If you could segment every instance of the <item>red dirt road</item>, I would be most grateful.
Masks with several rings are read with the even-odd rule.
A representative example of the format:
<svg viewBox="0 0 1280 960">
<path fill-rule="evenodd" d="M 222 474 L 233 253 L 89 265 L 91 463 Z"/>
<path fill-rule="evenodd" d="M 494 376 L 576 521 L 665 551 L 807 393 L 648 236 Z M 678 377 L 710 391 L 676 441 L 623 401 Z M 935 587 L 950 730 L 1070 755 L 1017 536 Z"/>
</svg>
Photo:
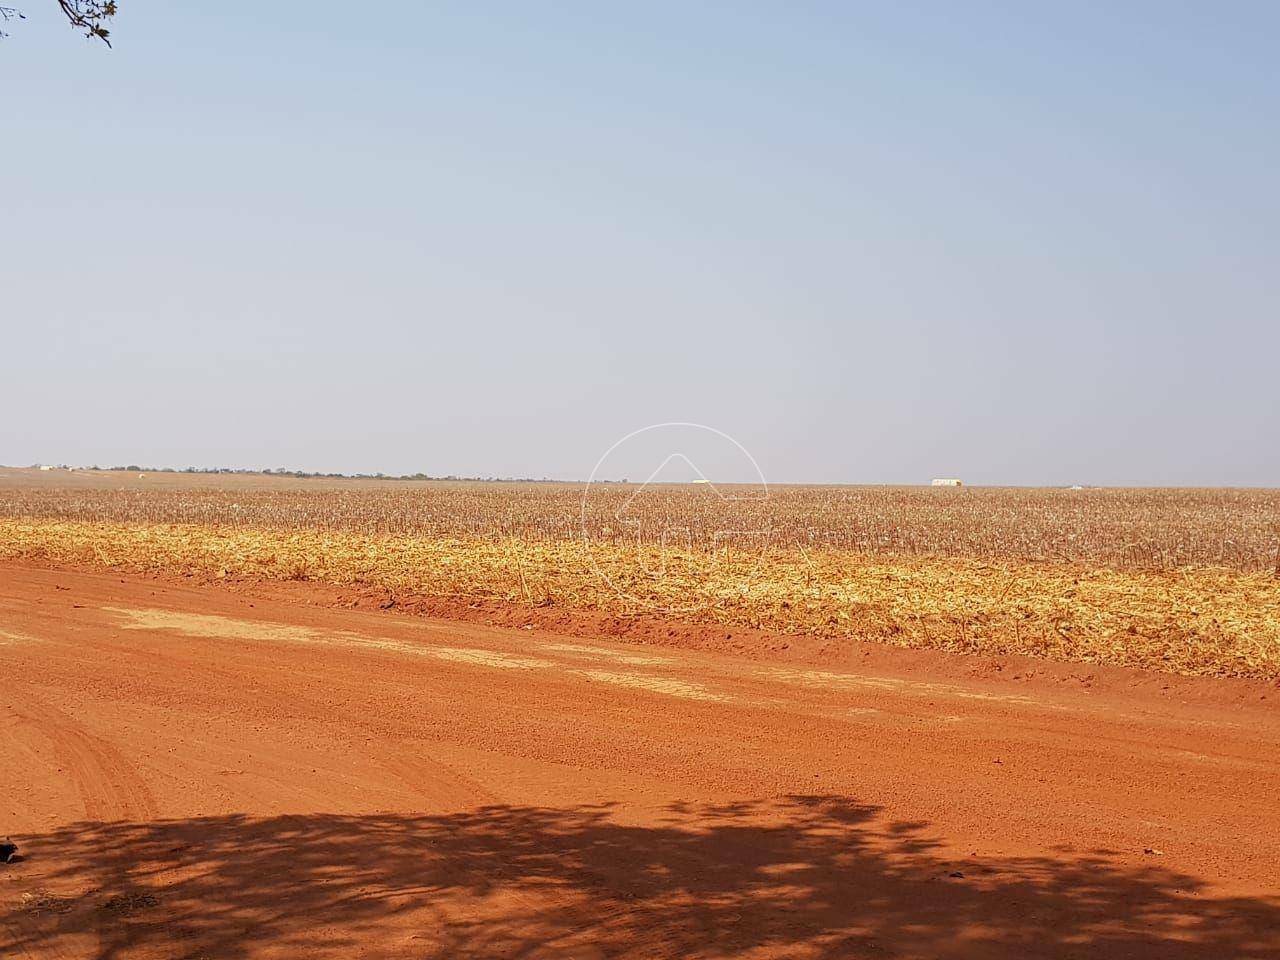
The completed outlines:
<svg viewBox="0 0 1280 960">
<path fill-rule="evenodd" d="M 1162 693 L 1158 677 L 1092 690 L 1040 678 L 974 680 L 923 668 L 874 668 L 665 648 L 321 607 L 116 577 L 0 566 L 0 834 L 12 834 L 24 858 L 0 869 L 0 956 L 51 958 L 671 958 L 1280 957 L 1280 689 L 1196 681 Z"/>
</svg>

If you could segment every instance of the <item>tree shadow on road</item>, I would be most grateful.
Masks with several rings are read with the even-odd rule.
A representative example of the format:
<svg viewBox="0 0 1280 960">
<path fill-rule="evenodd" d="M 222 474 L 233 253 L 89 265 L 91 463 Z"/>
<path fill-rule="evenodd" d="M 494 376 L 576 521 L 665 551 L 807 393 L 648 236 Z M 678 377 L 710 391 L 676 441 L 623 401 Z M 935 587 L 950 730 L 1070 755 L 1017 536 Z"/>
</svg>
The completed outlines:
<svg viewBox="0 0 1280 960">
<path fill-rule="evenodd" d="M 1158 865 L 1126 866 L 1105 854 L 1009 858 L 946 855 L 923 823 L 886 822 L 877 810 L 836 797 L 815 796 L 722 806 L 676 805 L 655 822 L 628 825 L 607 806 L 556 808 L 491 806 L 437 816 L 365 815 L 228 816 L 140 823 L 79 824 L 21 840 L 28 859 L 6 886 L 28 888 L 24 900 L 0 890 L 0 955 L 199 958 L 370 956 L 474 960 L 505 957 L 1018 957 L 1262 958 L 1280 956 L 1280 900 L 1214 897 L 1195 880 Z"/>
</svg>

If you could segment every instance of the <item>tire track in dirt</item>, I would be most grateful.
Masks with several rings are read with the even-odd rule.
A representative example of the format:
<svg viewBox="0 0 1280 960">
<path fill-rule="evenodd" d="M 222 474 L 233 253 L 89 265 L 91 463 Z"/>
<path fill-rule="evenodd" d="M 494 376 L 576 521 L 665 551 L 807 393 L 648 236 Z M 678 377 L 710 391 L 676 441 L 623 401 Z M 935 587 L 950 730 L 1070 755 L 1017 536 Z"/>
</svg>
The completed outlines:
<svg viewBox="0 0 1280 960">
<path fill-rule="evenodd" d="M 158 807 L 146 784 L 117 748 L 106 741 L 89 733 L 71 717 L 51 705 L 28 698 L 11 699 L 8 710 L 18 723 L 48 741 L 57 760 L 70 778 L 80 800 L 86 819 L 97 821 L 154 819 Z M 12 928 L 4 932 L 10 948 L 18 950 L 17 956 L 45 960 L 66 960 L 85 956 L 82 943 L 74 947 L 58 934 L 61 918 L 56 912 L 45 915 L 34 912 L 11 911 Z M 104 928 L 104 918 L 96 913 L 82 932 L 97 940 L 95 955 L 108 956 L 109 931 Z M 35 952 L 26 944 L 39 944 L 39 953 Z"/>
<path fill-rule="evenodd" d="M 10 709 L 20 722 L 31 726 L 47 739 L 70 777 L 82 804 L 86 819 L 97 821 L 153 819 L 158 812 L 154 797 L 135 769 L 113 745 L 91 734 L 65 713 L 47 704 L 24 699 L 10 703 Z"/>
<path fill-rule="evenodd" d="M 486 789 L 476 780 L 461 773 L 444 762 L 417 752 L 406 752 L 379 762 L 385 770 L 415 793 L 434 804 L 460 808 L 500 802 L 499 797 Z M 422 744 L 421 749 L 428 749 L 428 745 Z"/>
</svg>

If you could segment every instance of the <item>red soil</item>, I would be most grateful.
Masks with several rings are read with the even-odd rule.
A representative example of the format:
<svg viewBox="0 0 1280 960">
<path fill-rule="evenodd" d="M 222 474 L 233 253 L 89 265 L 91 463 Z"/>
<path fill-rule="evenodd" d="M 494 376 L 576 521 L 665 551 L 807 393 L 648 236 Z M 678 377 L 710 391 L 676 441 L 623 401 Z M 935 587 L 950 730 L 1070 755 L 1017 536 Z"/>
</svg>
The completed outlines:
<svg viewBox="0 0 1280 960">
<path fill-rule="evenodd" d="M 376 609 L 390 600 L 308 585 L 181 586 L 156 580 L 0 566 L 0 835 L 11 833 L 24 859 L 0 868 L 0 956 L 124 958 L 447 957 L 1272 957 L 1280 955 L 1280 693 L 1273 684 L 1203 680 L 1031 661 L 968 658 L 541 611 L 416 601 L 419 611 L 452 619 L 394 616 Z"/>
</svg>

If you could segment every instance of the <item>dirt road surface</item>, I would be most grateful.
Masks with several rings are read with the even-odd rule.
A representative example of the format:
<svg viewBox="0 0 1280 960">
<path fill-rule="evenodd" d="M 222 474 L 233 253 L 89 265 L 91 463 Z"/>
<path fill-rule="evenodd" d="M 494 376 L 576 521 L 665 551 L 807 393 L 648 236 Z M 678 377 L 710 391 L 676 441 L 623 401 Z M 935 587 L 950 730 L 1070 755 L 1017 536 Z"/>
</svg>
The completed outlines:
<svg viewBox="0 0 1280 960">
<path fill-rule="evenodd" d="M 945 958 L 1010 957 L 1275 958 L 1280 950 L 1280 690 L 1200 682 L 1171 697 L 1157 679 L 1099 690 L 1024 676 L 966 680 L 920 668 L 862 670 L 767 656 L 731 655 L 324 607 L 113 576 L 0 566 L 0 835 L 11 834 L 23 858 L 0 869 L 0 956 L 26 958 Z"/>
</svg>

